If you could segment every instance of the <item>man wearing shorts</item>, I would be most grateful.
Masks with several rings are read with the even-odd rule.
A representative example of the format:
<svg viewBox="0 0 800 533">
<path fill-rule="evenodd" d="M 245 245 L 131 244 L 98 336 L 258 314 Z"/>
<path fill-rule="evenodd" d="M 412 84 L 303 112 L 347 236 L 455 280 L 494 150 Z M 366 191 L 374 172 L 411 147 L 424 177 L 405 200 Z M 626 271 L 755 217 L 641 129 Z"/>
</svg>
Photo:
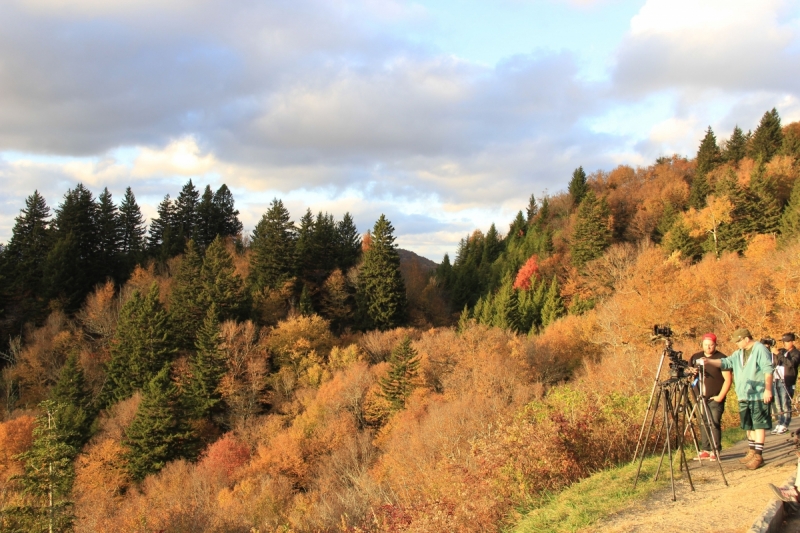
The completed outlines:
<svg viewBox="0 0 800 533">
<path fill-rule="evenodd" d="M 746 430 L 749 443 L 749 453 L 739 461 L 752 471 L 763 465 L 763 450 L 766 430 L 770 430 L 772 426 L 769 404 L 772 400 L 772 389 L 773 371 L 772 356 L 765 346 L 753 340 L 751 333 L 746 328 L 738 328 L 731 339 L 739 348 L 728 357 L 721 359 L 702 358 L 697 362 L 727 370 L 732 370 L 736 393 L 739 400 L 739 407 L 741 428 Z"/>
</svg>

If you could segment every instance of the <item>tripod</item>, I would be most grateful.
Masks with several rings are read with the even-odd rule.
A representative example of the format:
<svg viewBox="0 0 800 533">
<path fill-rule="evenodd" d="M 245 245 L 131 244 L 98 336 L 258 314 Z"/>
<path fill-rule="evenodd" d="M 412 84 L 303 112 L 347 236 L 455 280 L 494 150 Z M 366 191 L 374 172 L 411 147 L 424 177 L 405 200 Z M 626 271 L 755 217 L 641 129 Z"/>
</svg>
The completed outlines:
<svg viewBox="0 0 800 533">
<path fill-rule="evenodd" d="M 633 461 L 640 459 L 633 488 L 637 485 L 652 430 L 660 416 L 660 425 L 653 442 L 651 454 L 655 451 L 664 436 L 660 460 L 655 476 L 656 481 L 660 474 L 665 454 L 669 459 L 671 484 L 674 502 L 676 500 L 673 450 L 680 455 L 679 469 L 684 468 L 692 491 L 694 487 L 684 449 L 684 442 L 687 426 L 690 430 L 695 447 L 698 448 L 697 439 L 691 420 L 698 421 L 698 426 L 705 429 L 714 449 L 718 450 L 718 444 L 711 429 L 712 421 L 705 398 L 691 387 L 690 378 L 683 374 L 688 364 L 680 358 L 680 353 L 672 350 L 671 340 L 667 337 L 656 336 L 653 340 L 661 339 L 665 340 L 665 347 L 661 355 L 650 398 L 638 439 Z M 665 357 L 670 357 L 670 377 L 665 380 L 659 380 Z M 719 470 L 725 485 L 728 485 L 721 465 L 718 459 Z M 703 380 L 704 370 L 700 375 Z"/>
</svg>

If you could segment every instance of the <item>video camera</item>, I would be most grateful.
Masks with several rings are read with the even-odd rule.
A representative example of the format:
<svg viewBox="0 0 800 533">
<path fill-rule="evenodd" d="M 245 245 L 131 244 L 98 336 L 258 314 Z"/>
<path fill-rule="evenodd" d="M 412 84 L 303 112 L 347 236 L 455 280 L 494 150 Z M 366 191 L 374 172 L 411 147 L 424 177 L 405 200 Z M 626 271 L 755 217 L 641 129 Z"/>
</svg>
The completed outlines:
<svg viewBox="0 0 800 533">
<path fill-rule="evenodd" d="M 653 335 L 650 341 L 660 340 L 664 340 L 665 344 L 665 352 L 669 359 L 670 379 L 681 379 L 687 376 L 686 371 L 689 367 L 689 362 L 682 358 L 683 352 L 673 350 L 671 338 L 673 333 L 669 326 L 653 325 Z"/>
<path fill-rule="evenodd" d="M 759 342 L 768 348 L 770 348 L 774 347 L 776 343 L 775 339 L 770 337 L 766 337 L 759 340 Z"/>
</svg>

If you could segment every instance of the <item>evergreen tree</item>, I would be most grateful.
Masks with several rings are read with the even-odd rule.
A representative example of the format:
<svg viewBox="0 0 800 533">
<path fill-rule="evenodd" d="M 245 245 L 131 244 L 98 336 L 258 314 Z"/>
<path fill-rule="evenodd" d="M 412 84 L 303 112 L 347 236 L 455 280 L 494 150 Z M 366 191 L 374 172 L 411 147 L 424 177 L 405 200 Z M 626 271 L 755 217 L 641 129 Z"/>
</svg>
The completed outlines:
<svg viewBox="0 0 800 533">
<path fill-rule="evenodd" d="M 458 333 L 462 333 L 468 329 L 470 325 L 471 316 L 469 308 L 465 305 L 459 317 L 456 330 Z"/>
<path fill-rule="evenodd" d="M 99 265 L 99 279 L 110 277 L 120 279 L 120 263 L 122 232 L 120 216 L 117 206 L 113 203 L 112 194 L 105 188 L 98 198 L 96 214 L 97 213 L 98 244 L 99 246 L 97 258 Z"/>
<path fill-rule="evenodd" d="M 348 211 L 336 225 L 337 265 L 344 272 L 356 264 L 361 256 L 362 250 L 361 237 L 349 212 Z"/>
<path fill-rule="evenodd" d="M 203 250 L 210 245 L 213 240 L 219 233 L 219 220 L 213 200 L 214 196 L 209 185 L 207 185 L 196 208 L 196 225 L 194 233 L 194 238 L 197 245 Z"/>
<path fill-rule="evenodd" d="M 785 209 L 782 216 L 780 226 L 780 230 L 783 240 L 788 240 L 800 235 L 800 180 L 796 180 L 794 185 L 791 194 L 788 204 Z"/>
<path fill-rule="evenodd" d="M 338 238 L 336 224 L 333 215 L 325 213 L 319 212 L 314 223 L 314 231 L 313 236 L 314 244 L 313 248 L 316 250 L 317 258 L 314 273 L 314 282 L 318 283 L 327 278 L 333 270 L 337 267 L 339 250 L 337 243 Z"/>
<path fill-rule="evenodd" d="M 800 160 L 800 123 L 795 122 L 795 123 L 788 125 L 784 130 L 783 141 L 781 150 L 781 154 L 788 156 L 794 159 L 795 166 Z"/>
<path fill-rule="evenodd" d="M 721 152 L 717 144 L 716 137 L 711 127 L 709 126 L 703 139 L 699 147 L 696 162 L 697 160 L 696 174 L 700 176 L 705 176 L 720 164 L 721 160 Z"/>
<path fill-rule="evenodd" d="M 197 324 L 201 323 L 206 313 L 209 304 L 212 298 L 211 294 L 204 295 L 204 283 L 208 276 L 204 277 L 202 271 L 204 262 L 193 240 L 188 240 L 186 249 L 174 276 L 174 282 L 170 297 L 170 305 L 169 320 L 175 340 L 177 346 L 188 349 L 194 345 Z"/>
<path fill-rule="evenodd" d="M 733 251 L 741 253 L 746 249 L 747 243 L 745 236 L 750 225 L 748 209 L 748 200 L 746 192 L 739 185 L 736 175 L 731 171 L 716 184 L 716 191 L 718 196 L 728 198 L 734 206 L 731 222 L 720 226 L 717 232 L 718 251 Z"/>
<path fill-rule="evenodd" d="M 527 222 L 521 210 L 518 212 L 514 220 L 511 224 L 509 228 L 508 238 L 511 240 L 518 239 L 524 237 L 527 231 Z M 494 223 L 490 229 L 494 228 Z M 494 243 L 491 247 L 495 248 Z M 495 233 L 496 235 L 496 228 Z"/>
<path fill-rule="evenodd" d="M 779 230 L 781 217 L 781 206 L 777 196 L 777 188 L 775 182 L 766 172 L 766 166 L 762 158 L 758 163 L 753 171 L 747 196 L 748 197 L 746 233 L 755 233 L 770 234 L 775 233 Z"/>
<path fill-rule="evenodd" d="M 357 298 L 362 318 L 366 327 L 384 330 L 399 326 L 406 320 L 406 300 L 405 285 L 400 273 L 400 260 L 395 243 L 394 229 L 383 213 L 376 222 L 372 232 L 372 244 L 364 254 L 364 262 L 359 275 Z"/>
<path fill-rule="evenodd" d="M 542 328 L 547 326 L 565 314 L 564 304 L 559 292 L 557 280 L 555 275 L 546 294 L 541 313 Z"/>
<path fill-rule="evenodd" d="M 682 257 L 692 261 L 698 260 L 702 255 L 702 251 L 699 244 L 695 238 L 691 236 L 689 231 L 682 219 L 678 218 L 664 237 L 662 244 L 668 253 L 679 251 Z"/>
<path fill-rule="evenodd" d="M 60 407 L 54 414 L 55 423 L 62 436 L 62 440 L 77 450 L 81 449 L 91 436 L 91 428 L 95 413 L 92 407 L 92 396 L 88 389 L 83 371 L 75 354 L 71 354 L 67 359 L 60 372 L 58 380 L 50 392 L 50 399 Z"/>
<path fill-rule="evenodd" d="M 679 212 L 670 201 L 665 202 L 663 212 L 652 236 L 654 242 L 660 243 L 664 237 L 671 228 L 678 218 Z"/>
<path fill-rule="evenodd" d="M 382 395 L 391 405 L 394 411 L 398 411 L 404 408 L 408 399 L 413 391 L 419 370 L 419 361 L 416 350 L 412 349 L 410 337 L 405 337 L 401 343 L 393 349 L 389 361 L 390 368 L 387 376 L 380 380 L 380 384 Z"/>
<path fill-rule="evenodd" d="M 310 316 L 314 314 L 314 309 L 311 297 L 308 288 L 308 284 L 303 284 L 302 290 L 300 295 L 299 304 L 299 313 L 303 316 Z"/>
<path fill-rule="evenodd" d="M 582 201 L 588 191 L 587 177 L 581 165 L 574 171 L 568 187 L 568 191 L 573 201 L 573 205 L 578 206 Z"/>
<path fill-rule="evenodd" d="M 747 152 L 748 137 L 744 135 L 742 131 L 737 125 L 735 127 L 731 137 L 726 143 L 721 155 L 723 160 L 726 162 L 732 163 L 738 167 L 738 163 L 746 156 Z"/>
<path fill-rule="evenodd" d="M 184 244 L 180 241 L 177 223 L 176 206 L 171 200 L 169 195 L 167 194 L 157 208 L 157 218 L 151 220 L 150 233 L 148 239 L 148 247 L 152 255 L 162 261 L 165 261 L 181 251 Z"/>
<path fill-rule="evenodd" d="M 177 232 L 179 243 L 176 249 L 177 253 L 180 253 L 185 242 L 194 237 L 199 225 L 199 209 L 200 195 L 190 179 L 183 187 L 176 200 L 175 205 L 175 227 Z"/>
<path fill-rule="evenodd" d="M 24 463 L 24 472 L 16 478 L 22 488 L 22 493 L 25 497 L 23 505 L 5 510 L 3 514 L 10 520 L 8 531 L 43 532 L 64 532 L 71 531 L 74 518 L 72 511 L 73 503 L 69 498 L 75 476 L 73 464 L 73 460 L 77 452 L 74 448 L 63 441 L 60 431 L 56 424 L 56 416 L 59 406 L 53 402 L 46 401 L 39 405 L 42 413 L 36 420 L 33 445 L 28 451 L 15 457 Z"/>
<path fill-rule="evenodd" d="M 294 275 L 296 230 L 288 212 L 280 199 L 273 199 L 269 211 L 264 214 L 253 232 L 251 247 L 253 252 L 251 259 L 251 280 L 257 290 L 264 288 L 275 289 Z"/>
<path fill-rule="evenodd" d="M 196 351 L 191 359 L 190 404 L 195 418 L 202 418 L 219 414 L 222 407 L 222 399 L 219 389 L 220 382 L 226 371 L 226 362 L 220 350 L 219 323 L 216 308 L 213 304 L 208 310 L 202 325 L 198 331 L 195 345 Z"/>
<path fill-rule="evenodd" d="M 145 220 L 137 203 L 134 195 L 130 187 L 127 187 L 122 201 L 119 206 L 120 228 L 120 249 L 123 255 L 126 267 L 129 271 L 135 264 L 141 260 L 141 255 L 145 247 L 145 237 L 146 231 Z"/>
<path fill-rule="evenodd" d="M 25 208 L 21 210 L 20 216 L 16 217 L 11 237 L 3 254 L 3 273 L 6 278 L 7 287 L 12 284 L 16 290 L 27 299 L 43 292 L 43 266 L 52 245 L 50 226 L 50 210 L 45 201 L 45 199 L 35 190 L 34 193 L 26 199 Z"/>
<path fill-rule="evenodd" d="M 194 445 L 193 436 L 185 420 L 178 391 L 170 378 L 170 365 L 167 364 L 147 382 L 144 388 L 141 402 L 130 426 L 126 429 L 123 444 L 127 449 L 125 456 L 129 473 L 134 480 L 141 481 L 148 475 L 153 474 L 161 470 L 169 461 L 190 456 Z"/>
<path fill-rule="evenodd" d="M 520 324 L 519 304 L 517 292 L 513 287 L 513 279 L 509 273 L 504 279 L 500 288 L 493 298 L 493 320 L 492 325 L 501 329 L 517 332 L 521 331 Z"/>
<path fill-rule="evenodd" d="M 703 209 L 706 205 L 706 200 L 711 191 L 706 175 L 698 173 L 693 179 L 691 184 L 689 198 L 689 205 L 698 210 Z"/>
<path fill-rule="evenodd" d="M 538 215 L 536 218 L 536 225 L 541 229 L 545 228 L 549 221 L 550 216 L 549 199 L 546 195 L 542 200 Z"/>
<path fill-rule="evenodd" d="M 216 234 L 225 237 L 235 237 L 241 234 L 243 226 L 238 217 L 239 211 L 235 209 L 235 203 L 231 191 L 224 183 L 215 193 L 212 201 L 214 208 L 216 227 Z"/>
<path fill-rule="evenodd" d="M 201 292 L 199 296 L 199 301 L 204 312 L 213 305 L 221 320 L 229 320 L 241 318 L 246 310 L 246 300 L 244 292 L 244 283 L 240 276 L 236 273 L 233 259 L 226 249 L 223 239 L 218 236 L 207 249 L 200 271 Z"/>
<path fill-rule="evenodd" d="M 528 225 L 532 224 L 539 210 L 537 204 L 534 194 L 530 195 L 528 207 L 526 208 L 527 220 Z"/>
<path fill-rule="evenodd" d="M 766 163 L 776 154 L 780 151 L 783 141 L 783 136 L 780 118 L 775 108 L 770 111 L 765 112 L 758 127 L 757 127 L 750 140 L 748 150 L 750 157 L 756 160 L 761 160 Z"/>
<path fill-rule="evenodd" d="M 111 348 L 111 358 L 107 370 L 107 379 L 102 395 L 103 404 L 108 405 L 114 401 L 124 399 L 150 381 L 157 372 L 173 359 L 175 351 L 168 326 L 167 315 L 158 298 L 159 292 L 158 284 L 154 282 L 145 297 L 136 290 L 121 309 L 115 338 Z"/>
<path fill-rule="evenodd" d="M 85 297 L 103 277 L 99 257 L 99 245 L 100 237 L 97 224 L 98 215 L 97 208 L 92 193 L 80 183 L 75 188 L 66 193 L 63 201 L 56 210 L 55 218 L 53 222 L 55 243 L 46 260 L 44 273 L 51 298 L 57 298 L 66 310 L 73 311 L 79 307 Z"/>
<path fill-rule="evenodd" d="M 578 209 L 577 216 L 571 246 L 572 260 L 575 265 L 579 267 L 600 256 L 611 243 L 611 231 L 608 224 L 610 213 L 604 199 L 598 200 L 592 191 L 588 191 Z"/>
<path fill-rule="evenodd" d="M 315 221 L 310 209 L 307 209 L 306 213 L 301 217 L 297 233 L 297 237 L 295 250 L 296 254 L 296 271 L 303 280 L 310 280 L 312 277 L 312 273 L 316 267 L 318 251 L 316 247 L 317 242 L 315 238 Z"/>
</svg>

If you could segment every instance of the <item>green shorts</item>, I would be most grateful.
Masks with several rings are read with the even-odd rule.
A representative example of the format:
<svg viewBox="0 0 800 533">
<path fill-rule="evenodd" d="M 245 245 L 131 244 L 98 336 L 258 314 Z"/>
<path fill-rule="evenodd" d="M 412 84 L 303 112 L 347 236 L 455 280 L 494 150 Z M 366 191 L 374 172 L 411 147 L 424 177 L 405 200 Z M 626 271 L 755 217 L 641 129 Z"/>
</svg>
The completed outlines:
<svg viewBox="0 0 800 533">
<path fill-rule="evenodd" d="M 755 401 L 740 401 L 739 405 L 740 425 L 743 430 L 751 431 L 757 429 L 772 429 L 772 422 L 769 405 L 760 400 Z"/>
</svg>

